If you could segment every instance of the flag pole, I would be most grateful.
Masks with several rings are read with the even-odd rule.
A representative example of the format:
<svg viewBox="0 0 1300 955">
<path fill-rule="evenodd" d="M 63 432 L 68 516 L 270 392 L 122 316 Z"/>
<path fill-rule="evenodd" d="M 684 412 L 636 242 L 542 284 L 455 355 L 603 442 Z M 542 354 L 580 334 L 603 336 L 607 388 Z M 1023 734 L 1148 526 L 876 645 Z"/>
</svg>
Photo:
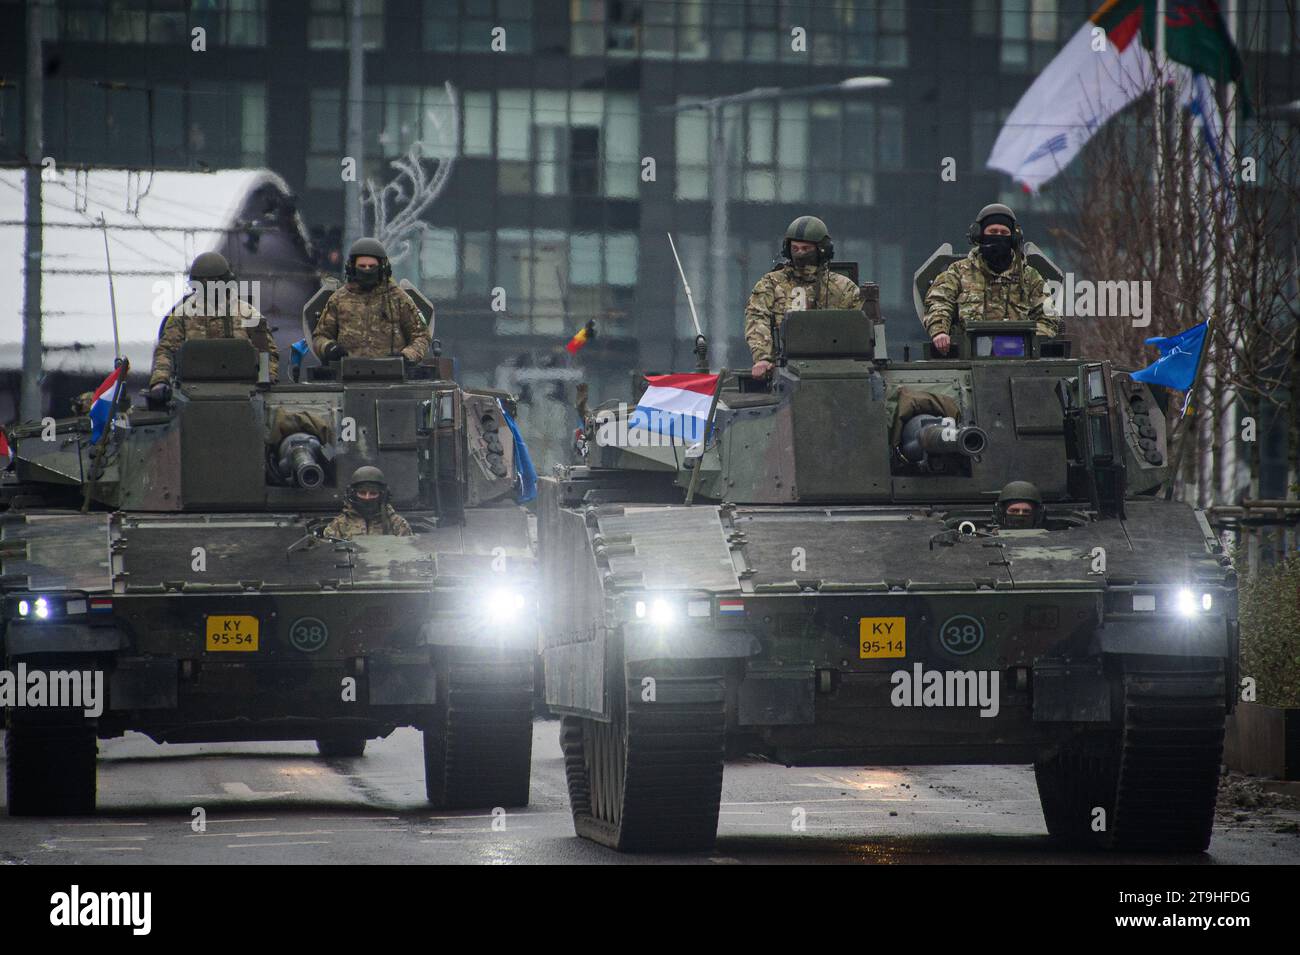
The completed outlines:
<svg viewBox="0 0 1300 955">
<path fill-rule="evenodd" d="M 1209 351 L 1212 316 L 1207 316 L 1205 330 L 1195 371 L 1187 393 L 1183 413 L 1175 424 L 1170 440 L 1171 445 L 1176 442 L 1176 450 L 1165 492 L 1165 500 L 1171 500 L 1186 447 L 1188 435 L 1196 432 L 1184 429 L 1184 422 L 1194 418 L 1197 410 L 1195 404 L 1195 395 L 1201 383 L 1206 358 Z"/>
<path fill-rule="evenodd" d="M 114 285 L 106 222 L 102 212 L 99 216 L 99 222 L 103 236 L 105 250 L 107 274 L 110 296 L 110 307 L 113 330 L 115 361 L 122 359 L 119 338 L 118 318 L 116 309 Z"/>
<path fill-rule="evenodd" d="M 686 505 L 692 504 L 698 485 L 704 457 L 717 408 L 724 379 L 727 373 L 727 369 L 720 369 L 704 428 L 704 432 L 701 442 L 701 453 L 694 466 L 685 500 Z"/>
<path fill-rule="evenodd" d="M 125 358 L 115 359 L 115 369 L 118 369 L 118 377 L 114 386 L 109 418 L 102 431 L 98 441 L 93 444 L 93 458 L 89 475 L 83 478 L 83 496 L 82 513 L 88 512 L 91 494 L 91 485 L 99 480 L 103 471 L 103 459 L 107 449 L 108 439 L 114 428 L 115 419 L 118 412 L 122 391 L 129 373 L 129 361 Z"/>
<path fill-rule="evenodd" d="M 1156 154 L 1155 172 L 1156 184 L 1156 240 L 1157 272 L 1164 258 L 1160 244 L 1160 228 L 1163 218 L 1166 171 L 1164 134 L 1165 130 L 1164 89 L 1166 58 L 1165 12 L 1167 0 L 1157 0 L 1154 15 L 1155 81 L 1153 111 Z"/>
<path fill-rule="evenodd" d="M 697 358 L 697 371 L 708 372 L 708 347 L 707 338 L 702 332 L 691 290 L 675 246 L 671 231 L 667 236 L 686 295 L 690 312 L 696 332 L 695 351 Z"/>
</svg>

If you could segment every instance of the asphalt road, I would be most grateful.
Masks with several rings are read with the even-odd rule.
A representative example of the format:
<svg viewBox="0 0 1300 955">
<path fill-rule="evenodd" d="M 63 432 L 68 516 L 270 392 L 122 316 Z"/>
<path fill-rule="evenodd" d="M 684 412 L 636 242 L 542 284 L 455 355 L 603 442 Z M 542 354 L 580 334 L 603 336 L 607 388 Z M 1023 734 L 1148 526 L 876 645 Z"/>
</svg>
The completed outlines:
<svg viewBox="0 0 1300 955">
<path fill-rule="evenodd" d="M 496 819 L 488 812 L 435 813 L 424 802 L 420 735 L 401 729 L 357 759 L 322 759 L 310 743 L 159 745 L 136 734 L 100 743 L 98 816 L 84 819 L 16 819 L 0 814 L 0 863 L 184 864 L 549 863 L 979 863 L 1086 864 L 1102 862 L 1300 863 L 1300 835 L 1275 830 L 1300 820 L 1300 813 L 1226 814 L 1207 853 L 1187 856 L 1097 855 L 1059 851 L 1047 839 L 1031 770 L 1026 767 L 964 767 L 790 769 L 752 760 L 727 765 L 717 847 L 712 853 L 680 856 L 625 856 L 575 838 L 568 809 L 556 721 L 535 723 L 531 805 Z M 207 827 L 195 832 L 194 809 L 202 808 Z M 804 831 L 793 830 L 797 815 L 805 821 Z"/>
</svg>

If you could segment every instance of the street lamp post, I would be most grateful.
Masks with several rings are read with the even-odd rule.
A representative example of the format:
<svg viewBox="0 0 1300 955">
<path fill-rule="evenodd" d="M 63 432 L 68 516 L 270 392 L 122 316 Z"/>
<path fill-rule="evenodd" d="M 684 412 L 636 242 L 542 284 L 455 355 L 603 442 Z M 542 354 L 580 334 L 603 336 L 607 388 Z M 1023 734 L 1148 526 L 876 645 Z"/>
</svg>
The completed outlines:
<svg viewBox="0 0 1300 955">
<path fill-rule="evenodd" d="M 709 311 L 707 323 L 714 367 L 727 368 L 730 333 L 727 249 L 728 227 L 728 205 L 726 107 L 736 104 L 780 98 L 789 98 L 883 88 L 892 84 L 888 78 L 874 76 L 858 76 L 836 83 L 791 88 L 761 87 L 744 92 L 697 102 L 660 107 L 659 112 L 679 112 L 696 109 L 708 112 L 710 133 L 710 198 L 711 202 L 710 243 Z"/>
</svg>

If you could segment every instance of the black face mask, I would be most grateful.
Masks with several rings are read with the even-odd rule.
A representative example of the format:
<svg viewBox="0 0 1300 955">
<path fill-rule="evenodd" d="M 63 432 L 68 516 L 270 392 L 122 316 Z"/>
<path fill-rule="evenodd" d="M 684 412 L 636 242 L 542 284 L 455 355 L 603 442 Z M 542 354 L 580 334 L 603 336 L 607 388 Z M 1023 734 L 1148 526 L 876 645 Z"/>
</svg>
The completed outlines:
<svg viewBox="0 0 1300 955">
<path fill-rule="evenodd" d="M 368 270 L 355 269 L 355 280 L 360 288 L 368 290 L 376 288 L 379 284 L 381 280 L 381 270 L 377 268 Z"/>
<path fill-rule="evenodd" d="M 979 247 L 981 255 L 989 266 L 995 272 L 1002 272 L 1011 265 L 1014 257 L 1013 236 L 991 235 L 982 235 L 980 239 Z"/>
<path fill-rule="evenodd" d="M 350 495 L 352 507 L 363 517 L 367 519 L 374 519 L 380 516 L 386 501 L 386 494 L 381 491 L 377 497 L 369 500 L 363 500 L 355 491 Z"/>
<path fill-rule="evenodd" d="M 799 268 L 816 265 L 818 258 L 818 251 L 814 249 L 810 251 L 798 253 L 791 251 L 791 263 L 794 267 Z"/>
</svg>

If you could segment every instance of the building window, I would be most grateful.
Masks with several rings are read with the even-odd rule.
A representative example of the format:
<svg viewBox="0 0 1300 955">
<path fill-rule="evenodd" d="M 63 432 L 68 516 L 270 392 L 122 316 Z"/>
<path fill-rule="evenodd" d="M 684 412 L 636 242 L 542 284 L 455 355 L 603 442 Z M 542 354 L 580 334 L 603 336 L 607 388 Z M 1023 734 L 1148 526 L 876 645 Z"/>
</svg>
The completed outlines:
<svg viewBox="0 0 1300 955">
<path fill-rule="evenodd" d="M 636 95 L 576 90 L 500 90 L 496 93 L 498 188 L 504 194 L 577 195 L 635 197 L 639 188 L 639 110 Z"/>
<path fill-rule="evenodd" d="M 574 56 L 643 56 L 647 58 L 703 58 L 707 52 L 706 25 L 706 3 L 702 0 L 570 0 L 570 49 Z"/>
<path fill-rule="evenodd" d="M 911 303 L 910 286 L 910 276 L 903 275 L 903 250 L 900 244 L 868 239 L 853 238 L 848 230 L 840 229 L 836 234 L 846 234 L 847 238 L 836 240 L 836 259 L 840 261 L 855 262 L 859 265 L 859 282 L 876 282 L 880 288 L 880 300 L 883 308 L 897 308 L 904 304 L 904 292 L 909 308 Z"/>
<path fill-rule="evenodd" d="M 24 150 L 22 122 L 23 99 L 21 88 L 16 84 L 10 83 L 0 87 L 0 151 L 8 158 L 18 158 Z"/>
<path fill-rule="evenodd" d="M 903 169 L 903 117 L 901 108 L 850 99 L 776 99 L 727 108 L 728 167 L 727 176 L 731 198 L 755 202 L 799 202 L 809 200 L 850 205 L 872 205 L 875 201 L 875 172 Z M 695 110 L 677 113 L 676 157 L 677 199 L 706 199 L 709 194 L 710 131 L 708 114 Z"/>
<path fill-rule="evenodd" d="M 1000 62 L 1003 70 L 1013 72 L 1040 72 L 1056 54 L 1058 47 L 1058 0 L 1002 0 Z"/>
<path fill-rule="evenodd" d="M 450 52 L 488 52 L 492 50 L 493 30 L 499 27 L 504 30 L 505 53 L 527 53 L 532 51 L 533 0 L 423 0 L 423 49 Z"/>
<path fill-rule="evenodd" d="M 266 164 L 266 107 L 264 83 L 195 82 L 182 86 L 164 85 L 106 89 L 89 80 L 51 80 L 46 88 L 45 127 L 49 150 L 71 162 L 105 164 L 215 168 L 239 168 Z"/>
<path fill-rule="evenodd" d="M 999 110 L 987 109 L 971 111 L 971 160 L 973 168 L 979 172 L 988 172 L 986 163 L 992 152 L 993 146 L 1006 118 L 1010 113 L 1010 106 Z"/>
<path fill-rule="evenodd" d="M 306 183 L 309 188 L 335 190 L 342 189 L 342 174 L 343 143 L 342 94 L 338 88 L 313 87 L 310 94 L 306 173 Z"/>
<path fill-rule="evenodd" d="M 265 46 L 267 0 L 116 0 L 108 5 L 101 0 L 59 0 L 57 7 L 47 7 L 47 40 L 59 37 L 66 41 L 190 45 L 194 28 L 204 28 L 209 49 L 216 46 Z"/>
<path fill-rule="evenodd" d="M 471 91 L 461 95 L 462 120 L 462 154 L 467 156 L 482 157 L 493 157 L 492 135 L 493 127 L 493 112 L 492 93 L 485 91 Z"/>
<path fill-rule="evenodd" d="M 732 62 L 744 60 L 763 63 L 779 61 L 812 65 L 865 65 L 904 66 L 907 61 L 904 0 L 730 0 L 711 4 L 700 0 L 570 0 L 570 53 L 575 56 L 639 56 L 647 58 L 712 59 Z M 796 26 L 807 31 L 807 51 L 791 49 L 791 31 Z"/>
<path fill-rule="evenodd" d="M 351 0 L 312 0 L 308 17 L 308 46 L 312 49 L 341 49 L 346 48 L 349 36 L 352 5 Z M 384 0 L 362 0 L 362 25 L 363 49 L 369 50 L 380 49 L 383 45 L 384 13 Z"/>
<path fill-rule="evenodd" d="M 559 230 L 500 229 L 496 234 L 496 258 L 492 284 L 506 289 L 507 310 L 496 315 L 497 334 L 557 336 L 572 332 L 590 320 L 599 322 L 601 334 L 631 335 L 630 315 L 637 272 L 638 238 L 633 233 L 569 233 Z"/>
<path fill-rule="evenodd" d="M 418 242 L 418 258 L 409 264 L 405 263 L 396 271 L 415 272 L 414 276 L 407 275 L 419 289 L 435 301 L 454 299 L 458 295 L 457 283 L 459 264 L 456 230 L 442 228 L 427 228 Z"/>
<path fill-rule="evenodd" d="M 1275 0 L 1249 0 L 1241 4 L 1238 39 L 1240 49 L 1264 53 L 1289 54 L 1300 47 L 1300 19 L 1297 15 L 1294 4 L 1282 3 Z"/>
</svg>

